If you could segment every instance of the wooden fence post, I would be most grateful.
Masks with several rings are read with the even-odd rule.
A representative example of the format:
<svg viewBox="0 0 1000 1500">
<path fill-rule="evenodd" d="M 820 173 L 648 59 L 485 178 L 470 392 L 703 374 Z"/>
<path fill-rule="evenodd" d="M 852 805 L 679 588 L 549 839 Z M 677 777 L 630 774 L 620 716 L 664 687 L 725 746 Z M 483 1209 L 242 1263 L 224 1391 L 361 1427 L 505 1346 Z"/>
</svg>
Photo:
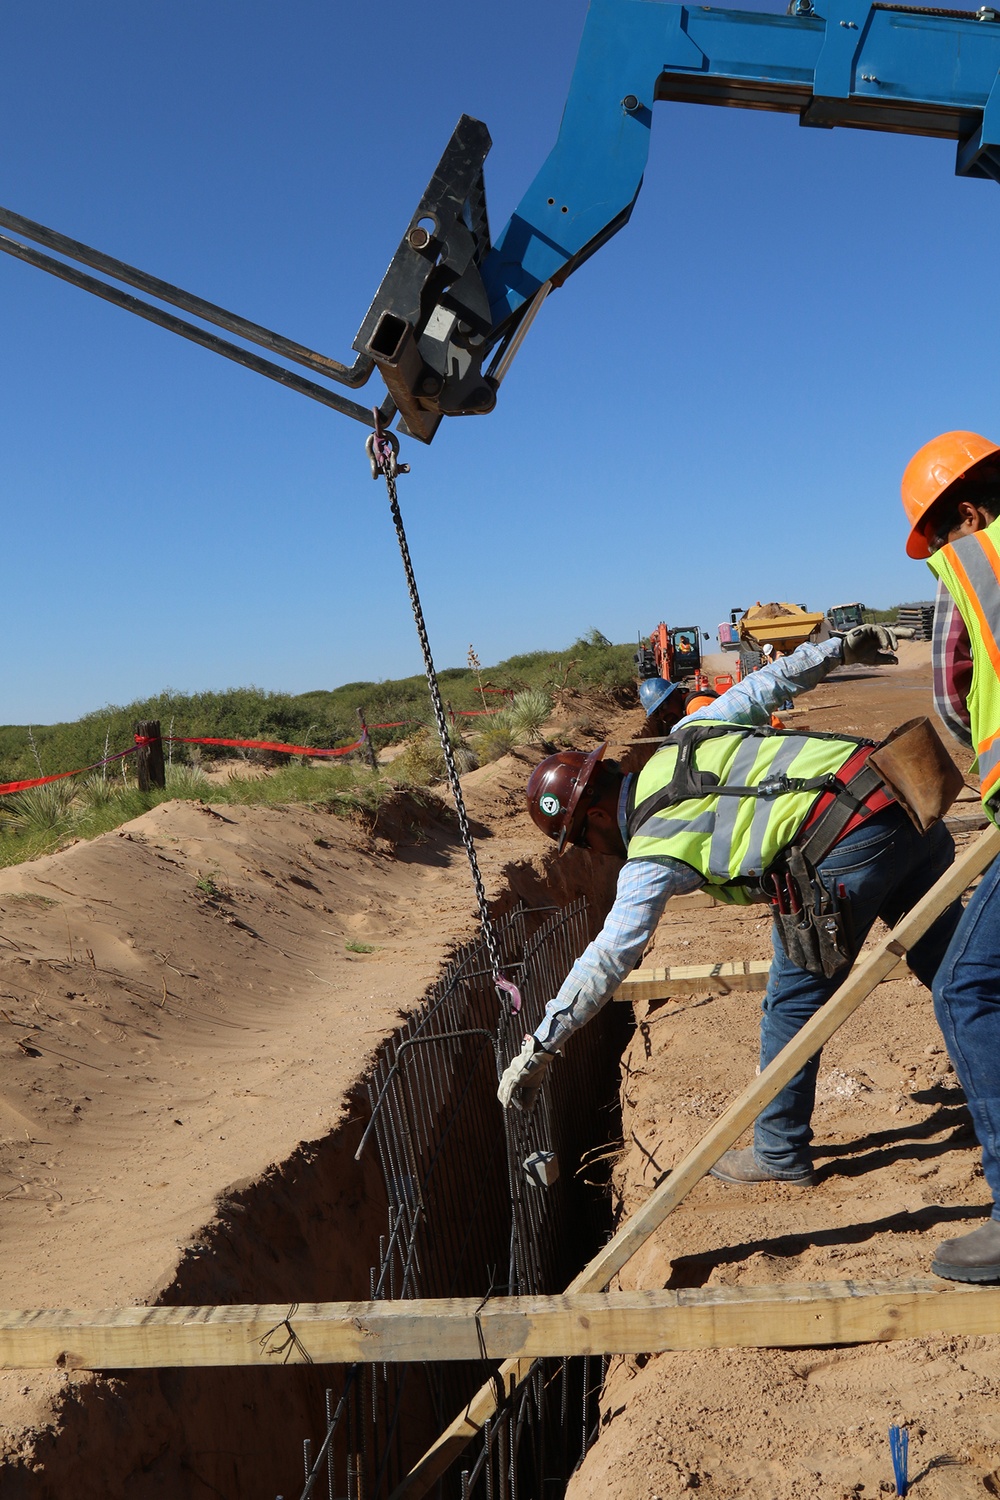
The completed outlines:
<svg viewBox="0 0 1000 1500">
<path fill-rule="evenodd" d="M 377 768 L 377 761 L 362 708 L 358 707 L 356 711 L 360 723 L 362 743 L 370 766 L 373 770 Z"/>
<path fill-rule="evenodd" d="M 165 788 L 166 784 L 165 768 L 160 721 L 142 721 L 136 723 L 134 732 L 137 741 L 136 758 L 136 767 L 139 790 L 148 791 L 154 788 Z"/>
</svg>

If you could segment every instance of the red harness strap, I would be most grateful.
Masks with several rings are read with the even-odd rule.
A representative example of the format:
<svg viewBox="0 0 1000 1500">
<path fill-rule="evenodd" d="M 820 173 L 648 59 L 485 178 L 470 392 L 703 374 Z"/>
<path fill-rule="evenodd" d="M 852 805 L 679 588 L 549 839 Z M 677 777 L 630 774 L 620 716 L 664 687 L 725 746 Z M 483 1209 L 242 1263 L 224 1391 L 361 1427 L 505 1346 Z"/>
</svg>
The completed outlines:
<svg viewBox="0 0 1000 1500">
<path fill-rule="evenodd" d="M 865 799 L 863 807 L 851 817 L 836 839 L 837 843 L 869 818 L 891 806 L 896 800 L 884 785 L 880 783 Z M 862 745 L 837 772 L 838 779 L 845 785 L 862 769 L 875 747 Z M 796 836 L 795 842 L 800 843 L 838 795 L 834 790 L 821 794 L 806 821 Z"/>
</svg>

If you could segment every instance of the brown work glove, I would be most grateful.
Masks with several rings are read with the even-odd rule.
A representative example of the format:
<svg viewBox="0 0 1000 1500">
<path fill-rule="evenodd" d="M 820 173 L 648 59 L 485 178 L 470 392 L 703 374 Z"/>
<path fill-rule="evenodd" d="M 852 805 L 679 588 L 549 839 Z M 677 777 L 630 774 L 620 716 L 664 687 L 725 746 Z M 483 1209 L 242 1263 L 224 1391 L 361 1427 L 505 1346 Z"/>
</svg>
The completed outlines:
<svg viewBox="0 0 1000 1500">
<path fill-rule="evenodd" d="M 886 626 L 879 624 L 865 624 L 849 630 L 843 638 L 843 660 L 846 665 L 864 665 L 868 666 L 897 664 L 897 638 L 895 632 Z"/>
</svg>

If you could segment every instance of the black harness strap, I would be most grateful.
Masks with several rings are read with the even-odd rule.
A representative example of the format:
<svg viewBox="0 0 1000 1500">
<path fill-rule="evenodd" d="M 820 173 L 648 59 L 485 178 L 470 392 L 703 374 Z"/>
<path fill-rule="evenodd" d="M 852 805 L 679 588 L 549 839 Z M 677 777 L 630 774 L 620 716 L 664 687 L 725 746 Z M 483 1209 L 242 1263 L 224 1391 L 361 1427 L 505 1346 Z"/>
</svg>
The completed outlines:
<svg viewBox="0 0 1000 1500">
<path fill-rule="evenodd" d="M 634 800 L 638 777 L 633 781 L 627 806 L 627 831 L 631 839 L 651 816 L 683 801 L 724 796 L 769 799 L 791 793 L 844 789 L 834 772 L 811 778 L 795 778 L 782 774 L 763 778 L 758 785 L 720 785 L 717 774 L 697 770 L 693 764 L 693 755 L 700 744 L 710 739 L 732 734 L 763 739 L 776 737 L 822 739 L 855 744 L 859 747 L 875 744 L 870 740 L 822 732 L 805 735 L 764 726 L 745 729 L 740 726 L 695 723 L 671 735 L 667 742 L 677 745 L 677 755 L 673 774 L 669 783 L 636 806 Z M 852 805 L 844 825 L 858 808 Z"/>
</svg>

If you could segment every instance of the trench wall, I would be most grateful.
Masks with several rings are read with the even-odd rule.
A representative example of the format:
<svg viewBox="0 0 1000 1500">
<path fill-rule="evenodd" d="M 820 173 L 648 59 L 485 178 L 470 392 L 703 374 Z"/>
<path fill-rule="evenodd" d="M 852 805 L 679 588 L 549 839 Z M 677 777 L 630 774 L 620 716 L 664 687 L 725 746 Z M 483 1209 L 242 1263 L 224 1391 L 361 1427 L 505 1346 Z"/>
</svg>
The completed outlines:
<svg viewBox="0 0 1000 1500">
<path fill-rule="evenodd" d="M 608 1196 L 576 1175 L 581 1154 L 612 1134 L 624 1020 L 610 1005 L 573 1057 L 552 1070 L 553 1082 L 532 1120 L 503 1115 L 495 1103 L 496 1070 L 515 1054 L 568 965 L 603 917 L 613 887 L 606 873 L 573 856 L 558 863 L 553 892 L 538 868 L 516 867 L 501 921 L 505 963 L 522 983 L 526 1009 L 497 1029 L 497 997 L 479 945 L 464 948 L 414 1017 L 380 1051 L 368 1086 L 360 1084 L 335 1132 L 306 1144 L 254 1182 L 232 1187 L 158 1299 L 166 1305 L 349 1300 L 378 1295 L 467 1295 L 560 1289 L 607 1231 Z M 377 1500 L 424 1449 L 488 1373 L 481 1366 L 446 1366 L 397 1369 L 375 1395 L 349 1372 L 327 1367 L 152 1371 L 66 1377 L 56 1422 L 0 1474 L 4 1500 L 142 1500 L 216 1495 L 231 1500 L 291 1500 L 303 1487 L 303 1439 L 311 1439 L 313 1455 L 327 1429 L 326 1393 L 354 1392 L 329 1448 L 345 1475 L 334 1492 Z M 448 1045 L 413 1046 L 380 1105 L 374 1134 L 359 1163 L 353 1158 L 403 1042 L 433 1029 L 489 1032 Z M 562 1173 L 554 1189 L 526 1188 L 518 1163 L 538 1149 L 555 1149 Z M 558 912 L 584 885 L 591 900 L 567 924 Z M 561 1371 L 564 1403 L 576 1375 Z M 564 1470 L 576 1457 L 562 1437 Z"/>
</svg>

